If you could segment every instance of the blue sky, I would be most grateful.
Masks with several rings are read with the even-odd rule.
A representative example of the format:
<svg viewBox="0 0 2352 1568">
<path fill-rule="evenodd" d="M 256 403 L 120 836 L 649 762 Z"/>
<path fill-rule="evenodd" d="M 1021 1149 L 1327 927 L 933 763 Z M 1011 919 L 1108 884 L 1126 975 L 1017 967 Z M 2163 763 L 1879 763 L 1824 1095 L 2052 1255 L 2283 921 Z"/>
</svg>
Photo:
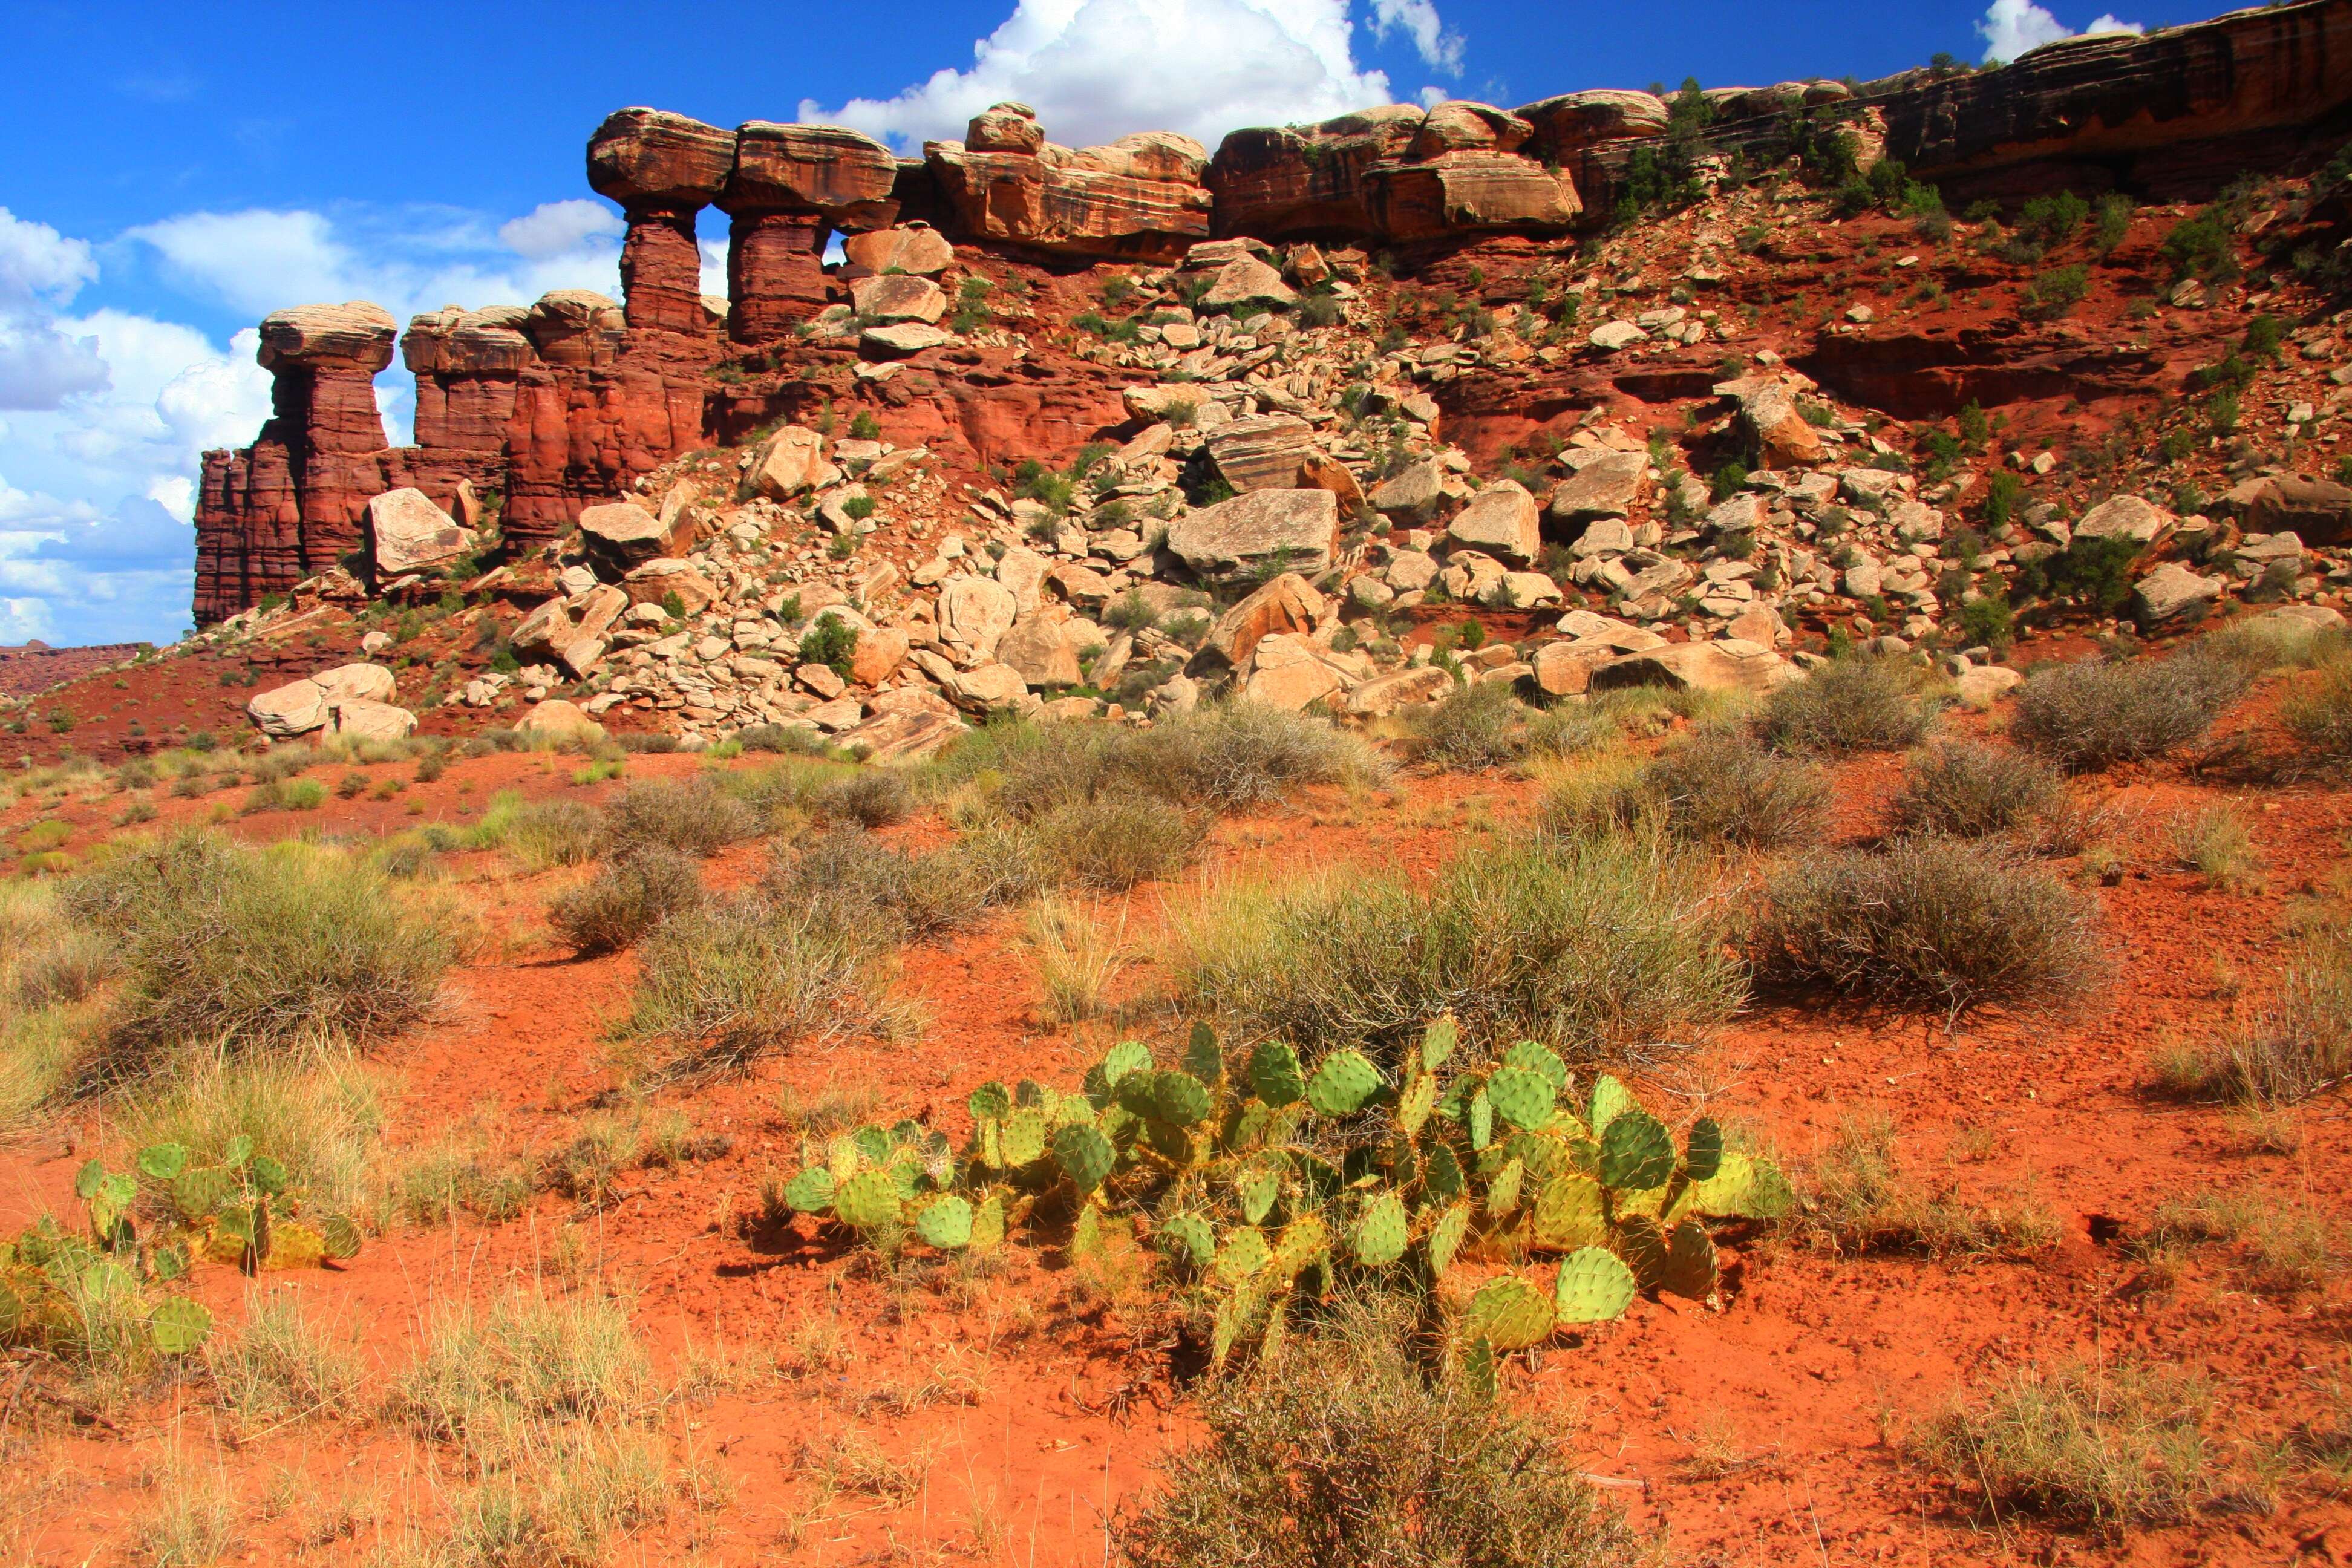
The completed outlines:
<svg viewBox="0 0 2352 1568">
<path fill-rule="evenodd" d="M 372 299 L 394 311 L 526 300 L 557 286 L 616 289 L 617 215 L 584 185 L 585 135 L 609 109 L 645 102 L 729 126 L 751 118 L 848 122 L 910 150 L 1002 97 L 1034 102 L 1054 139 L 1078 145 L 1140 129 L 1183 129 L 1209 143 L 1235 125 L 1308 120 L 1372 102 L 1465 96 L 1510 106 L 1559 91 L 1698 79 L 1709 86 L 1891 73 L 1945 51 L 1971 60 L 2096 27 L 2193 21 L 2220 4 L 2092 5 L 2034 0 L 1816 0 L 1776 8 L 1717 0 L 1633 6 L 1566 0 L 963 0 L 917 6 L 793 5 L 50 4 L 13 0 L 10 147 L 0 165 L 0 642 L 171 639 L 186 626 L 197 453 L 249 441 L 268 410 L 268 379 L 252 364 L 253 323 L 270 308 L 323 300 Z M 396 365 L 378 384 L 395 440 L 405 434 L 410 389 Z M 724 228 L 705 219 L 706 259 Z"/>
</svg>

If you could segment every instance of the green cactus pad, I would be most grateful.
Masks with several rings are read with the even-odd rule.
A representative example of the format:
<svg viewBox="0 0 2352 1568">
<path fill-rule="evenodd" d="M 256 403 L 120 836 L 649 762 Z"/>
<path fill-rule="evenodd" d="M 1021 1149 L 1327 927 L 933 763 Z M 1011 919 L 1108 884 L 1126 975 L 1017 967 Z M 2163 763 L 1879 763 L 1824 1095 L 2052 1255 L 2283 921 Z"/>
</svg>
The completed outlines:
<svg viewBox="0 0 2352 1568">
<path fill-rule="evenodd" d="M 356 1224 L 349 1215 L 330 1211 L 319 1218 L 319 1228 L 323 1245 L 323 1256 L 330 1260 L 345 1261 L 358 1255 L 362 1244 L 362 1233 Z"/>
<path fill-rule="evenodd" d="M 1019 1169 L 1034 1163 L 1045 1154 L 1047 1142 L 1047 1121 L 1044 1111 L 1034 1108 L 1015 1110 L 1001 1122 L 998 1132 L 998 1147 L 1003 1164 L 1008 1169 Z"/>
<path fill-rule="evenodd" d="M 228 1172 L 218 1167 L 198 1167 L 183 1171 L 172 1183 L 173 1202 L 184 1219 L 194 1221 L 217 1212 L 227 1201 L 231 1192 L 231 1177 Z"/>
<path fill-rule="evenodd" d="M 1637 1107 L 1637 1100 L 1613 1075 L 1602 1074 L 1595 1080 L 1587 1120 L 1592 1135 L 1597 1141 L 1604 1136 L 1608 1125 L 1622 1110 Z"/>
<path fill-rule="evenodd" d="M 1665 1235 L 1654 1220 L 1641 1215 L 1620 1220 L 1612 1238 L 1612 1248 L 1633 1272 L 1642 1289 L 1655 1289 L 1663 1276 L 1668 1253 Z"/>
<path fill-rule="evenodd" d="M 1551 1121 L 1556 1091 L 1550 1080 L 1537 1071 L 1506 1067 L 1489 1076 L 1486 1092 L 1496 1114 L 1510 1126 L 1528 1131 L 1540 1130 Z"/>
<path fill-rule="evenodd" d="M 1694 1180 L 1686 1191 L 1689 1211 L 1724 1218 L 1740 1215 L 1750 1194 L 1754 1170 L 1748 1156 L 1735 1149 L 1721 1152 L 1714 1174 L 1703 1180 Z"/>
<path fill-rule="evenodd" d="M 1286 1279 L 1294 1280 L 1301 1274 L 1322 1261 L 1328 1254 L 1329 1246 L 1329 1227 L 1319 1215 L 1309 1214 L 1301 1216 L 1284 1229 L 1269 1266 L 1273 1272 Z"/>
<path fill-rule="evenodd" d="M 1354 1114 L 1376 1100 L 1384 1085 L 1378 1070 L 1370 1060 L 1355 1050 L 1339 1050 L 1326 1056 L 1307 1083 L 1306 1092 L 1308 1104 L 1320 1114 L 1335 1117 Z"/>
<path fill-rule="evenodd" d="M 1350 1248 L 1358 1263 L 1368 1268 L 1384 1267 L 1401 1258 L 1410 1239 L 1410 1227 L 1404 1204 L 1397 1194 L 1391 1192 L 1381 1196 L 1366 1207 L 1359 1218 L 1350 1237 Z"/>
<path fill-rule="evenodd" d="M 1520 1132 L 1512 1136 L 1502 1145 L 1508 1155 L 1521 1160 L 1532 1179 L 1541 1183 L 1575 1168 L 1570 1143 L 1554 1135 Z"/>
<path fill-rule="evenodd" d="M 827 1142 L 825 1163 L 837 1183 L 846 1181 L 867 1163 L 860 1152 L 856 1142 L 847 1134 L 835 1136 Z"/>
<path fill-rule="evenodd" d="M 879 1127 L 865 1126 L 855 1130 L 849 1136 L 862 1162 L 878 1164 L 887 1162 L 894 1150 L 894 1141 L 888 1132 Z"/>
<path fill-rule="evenodd" d="M 1751 1158 L 1752 1174 L 1749 1188 L 1738 1210 L 1742 1215 L 1757 1218 L 1780 1218 L 1790 1213 L 1795 1204 L 1794 1194 L 1785 1174 L 1775 1162 L 1759 1157 Z"/>
<path fill-rule="evenodd" d="M 1268 1107 L 1282 1107 L 1301 1100 L 1306 1092 L 1304 1073 L 1296 1051 L 1286 1043 L 1268 1040 L 1258 1045 L 1252 1056 L 1248 1071 L 1252 1090 Z"/>
<path fill-rule="evenodd" d="M 1563 1260 L 1556 1279 L 1555 1304 L 1557 1319 L 1563 1323 L 1586 1323 L 1612 1321 L 1622 1316 L 1637 1295 L 1637 1281 L 1632 1270 L 1618 1258 L 1600 1247 L 1585 1247 Z"/>
<path fill-rule="evenodd" d="M 961 1195 L 947 1194 L 930 1200 L 916 1214 L 916 1231 L 926 1244 L 942 1250 L 956 1250 L 966 1247 L 972 1237 L 974 1211 L 969 1201 Z"/>
<path fill-rule="evenodd" d="M 1218 1243 L 1214 1256 L 1213 1271 L 1220 1279 L 1230 1285 L 1242 1283 L 1265 1268 L 1272 1259 L 1273 1253 L 1262 1232 L 1253 1227 L 1237 1227 L 1227 1232 Z"/>
<path fill-rule="evenodd" d="M 154 1247 L 150 1258 L 150 1270 L 158 1282 L 169 1283 L 186 1277 L 191 1266 L 189 1251 L 184 1242 L 173 1241 Z M 0 1325 L 0 1334 L 6 1332 L 5 1325 Z"/>
<path fill-rule="evenodd" d="M 901 1216 L 902 1201 L 898 1187 L 887 1171 L 877 1168 L 864 1169 L 836 1188 L 832 1207 L 835 1218 L 859 1230 L 872 1229 L 897 1222 Z"/>
<path fill-rule="evenodd" d="M 169 1183 L 178 1176 L 187 1164 L 188 1155 L 184 1146 L 176 1142 L 163 1142 L 143 1148 L 137 1152 L 134 1160 L 142 1176 L 160 1183 Z"/>
<path fill-rule="evenodd" d="M 1543 1291 L 1517 1275 L 1503 1274 L 1478 1289 L 1468 1306 L 1465 1328 L 1471 1338 L 1486 1340 L 1496 1352 L 1507 1353 L 1539 1343 L 1553 1331 L 1555 1314 L 1553 1305 Z"/>
<path fill-rule="evenodd" d="M 1724 1136 L 1720 1126 L 1711 1118 L 1703 1117 L 1695 1121 L 1687 1134 L 1683 1165 L 1685 1173 L 1693 1183 L 1706 1182 L 1717 1174 L 1725 1149 Z"/>
<path fill-rule="evenodd" d="M 1155 1234 L 1155 1239 L 1165 1256 L 1197 1268 L 1206 1268 L 1214 1258 L 1214 1233 L 1210 1222 L 1201 1215 L 1187 1213 L 1171 1216 L 1160 1223 Z"/>
<path fill-rule="evenodd" d="M 1556 1094 L 1565 1092 L 1569 1085 L 1569 1069 L 1557 1053 L 1538 1041 L 1522 1040 L 1508 1047 L 1503 1056 L 1503 1067 L 1538 1073 L 1549 1082 Z"/>
<path fill-rule="evenodd" d="M 1208 1086 L 1190 1072 L 1166 1068 L 1154 1075 L 1152 1094 L 1157 1118 L 1178 1127 L 1192 1127 L 1207 1118 L 1213 1105 L 1213 1097 Z"/>
<path fill-rule="evenodd" d="M 1003 1243 L 1007 1226 L 1006 1205 L 1002 1194 L 992 1194 L 975 1207 L 968 1247 L 971 1251 L 983 1253 L 992 1252 Z"/>
<path fill-rule="evenodd" d="M 1196 1022 L 1190 1032 L 1182 1064 L 1184 1070 L 1213 1087 L 1223 1078 L 1223 1062 L 1214 1032 L 1206 1022 Z"/>
<path fill-rule="evenodd" d="M 1101 1066 L 1106 1083 L 1115 1088 L 1129 1074 L 1150 1070 L 1153 1065 L 1150 1049 L 1139 1042 L 1129 1040 L 1118 1043 L 1106 1054 Z"/>
<path fill-rule="evenodd" d="M 1113 1171 L 1118 1154 L 1110 1140 L 1091 1125 L 1074 1124 L 1062 1127 L 1054 1135 L 1051 1148 L 1057 1164 L 1081 1192 L 1091 1192 L 1099 1187 Z"/>
<path fill-rule="evenodd" d="M 1157 1073 L 1150 1069 L 1130 1071 L 1119 1079 L 1111 1088 L 1112 1101 L 1121 1109 L 1139 1118 L 1149 1118 L 1156 1115 L 1153 1093 Z"/>
<path fill-rule="evenodd" d="M 1483 1085 L 1472 1096 L 1468 1108 L 1467 1129 L 1474 1150 L 1485 1151 L 1494 1139 L 1494 1111 L 1489 1096 Z"/>
<path fill-rule="evenodd" d="M 1457 1197 L 1465 1191 L 1465 1180 L 1459 1160 L 1450 1144 L 1439 1141 L 1432 1142 L 1424 1156 L 1422 1171 L 1423 1183 L 1431 1194 L 1444 1200 Z"/>
<path fill-rule="evenodd" d="M 992 1080 L 973 1089 L 967 1097 L 967 1108 L 975 1121 L 1001 1119 L 1010 1114 L 1013 1105 L 1010 1093 L 1002 1082 Z"/>
<path fill-rule="evenodd" d="M 185 1297 L 173 1296 L 158 1304 L 147 1321 L 150 1338 L 157 1352 L 166 1355 L 184 1355 L 200 1348 L 210 1332 L 212 1316 L 203 1305 Z"/>
<path fill-rule="evenodd" d="M 1444 1210 L 1431 1226 L 1426 1244 L 1426 1251 L 1431 1272 L 1433 1278 L 1442 1279 L 1450 1268 L 1453 1259 L 1466 1234 L 1471 1215 L 1467 1205 L 1454 1205 Z"/>
<path fill-rule="evenodd" d="M 1253 1226 L 1263 1223 L 1279 1194 L 1279 1173 L 1269 1165 L 1253 1164 L 1242 1168 L 1235 1177 L 1234 1184 L 1243 1220 Z"/>
<path fill-rule="evenodd" d="M 273 1157 L 265 1155 L 251 1160 L 247 1173 L 253 1187 L 264 1194 L 276 1195 L 285 1191 L 289 1182 L 289 1174 L 283 1163 Z"/>
<path fill-rule="evenodd" d="M 1420 1058 L 1423 1070 L 1433 1073 L 1448 1059 L 1458 1043 L 1459 1032 L 1457 1022 L 1449 1015 L 1442 1016 L 1426 1026 L 1420 1045 Z"/>
<path fill-rule="evenodd" d="M 1719 1277 L 1716 1248 L 1709 1234 L 1696 1223 L 1685 1221 L 1670 1233 L 1659 1280 L 1660 1289 L 1693 1300 L 1704 1301 L 1714 1292 Z"/>
<path fill-rule="evenodd" d="M 1412 1076 L 1400 1098 L 1397 1113 L 1399 1124 L 1409 1137 L 1417 1137 L 1429 1119 L 1436 1101 L 1437 1081 L 1433 1072 L 1422 1071 Z"/>
<path fill-rule="evenodd" d="M 1589 1176 L 1572 1173 L 1555 1176 L 1538 1191 L 1533 1213 L 1534 1244 L 1547 1251 L 1566 1251 L 1604 1244 L 1610 1233 L 1602 1187 Z"/>
<path fill-rule="evenodd" d="M 1507 1216 L 1518 1206 L 1525 1171 L 1523 1163 L 1515 1158 L 1505 1162 L 1489 1184 L 1486 1192 L 1486 1203 L 1489 1213 L 1497 1216 Z"/>
<path fill-rule="evenodd" d="M 97 1195 L 107 1173 L 102 1161 L 94 1158 L 86 1162 L 78 1170 L 74 1185 L 76 1196 L 86 1203 Z"/>
<path fill-rule="evenodd" d="M 1460 1363 L 1460 1382 L 1475 1399 L 1490 1403 L 1496 1396 L 1497 1385 L 1496 1358 L 1492 1345 L 1483 1337 L 1471 1340 L 1462 1352 Z"/>
<path fill-rule="evenodd" d="M 1662 1122 L 1638 1108 L 1628 1108 L 1610 1120 L 1601 1140 L 1601 1180 L 1608 1188 L 1634 1190 L 1663 1187 L 1675 1172 L 1675 1157 L 1671 1136 Z"/>
</svg>

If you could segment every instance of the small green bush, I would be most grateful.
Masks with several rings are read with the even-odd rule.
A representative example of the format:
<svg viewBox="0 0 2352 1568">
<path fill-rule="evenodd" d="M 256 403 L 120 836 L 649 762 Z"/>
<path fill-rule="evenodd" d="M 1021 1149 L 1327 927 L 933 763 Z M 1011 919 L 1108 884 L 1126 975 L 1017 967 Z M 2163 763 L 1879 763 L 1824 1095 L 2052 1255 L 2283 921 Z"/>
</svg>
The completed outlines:
<svg viewBox="0 0 2352 1568">
<path fill-rule="evenodd" d="M 1409 723 L 1415 755 L 1452 769 L 1475 770 L 1514 760 L 1528 750 L 1529 711 L 1505 682 L 1486 682 L 1456 687 L 1437 702 L 1413 711 Z"/>
<path fill-rule="evenodd" d="M 643 970 L 625 1028 L 635 1038 L 667 1042 L 674 1053 L 654 1071 L 656 1078 L 689 1077 L 740 1068 L 789 1044 L 837 1033 L 864 1012 L 870 996 L 871 968 L 886 948 L 887 932 L 841 929 L 814 906 L 792 906 L 753 894 L 711 899 L 683 910 L 654 928 L 638 948 Z"/>
<path fill-rule="evenodd" d="M 1829 797 L 1827 782 L 1818 768 L 1772 752 L 1734 732 L 1708 731 L 1663 753 L 1634 774 L 1616 810 L 1620 820 L 1630 826 L 1646 812 L 1654 812 L 1675 837 L 1710 847 L 1763 849 L 1801 842 L 1817 834 L 1825 819 Z"/>
<path fill-rule="evenodd" d="M 1206 825 L 1176 805 L 1150 796 L 1105 795 L 1084 800 L 1068 801 L 1036 817 L 1032 828 L 1040 864 L 1060 877 L 1102 890 L 1123 891 L 1143 881 L 1165 879 L 1184 866 L 1202 837 Z"/>
<path fill-rule="evenodd" d="M 1754 724 L 1759 739 L 1774 751 L 1840 755 L 1872 751 L 1899 750 L 1917 743 L 1933 725 L 1939 704 L 1926 689 L 1927 676 L 1916 665 L 1901 658 L 1854 656 L 1830 661 L 1805 679 L 1778 687 L 1765 699 Z"/>
<path fill-rule="evenodd" d="M 2095 983 L 2105 966 L 2092 900 L 2009 855 L 1977 844 L 1933 837 L 1901 841 L 1882 854 L 1850 851 L 1800 860 L 1774 878 L 1767 890 L 1767 910 L 1751 939 L 1751 959 L 1760 978 L 1791 986 L 1822 986 L 1882 1005 L 1931 1008 L 1954 1017 L 1980 1005 L 2056 1002 L 2075 996 Z"/>
<path fill-rule="evenodd" d="M 548 908 L 551 929 L 583 956 L 594 956 L 629 947 L 661 921 L 698 900 L 704 895 L 698 869 L 693 858 L 659 846 L 646 846 L 605 864 L 591 880 L 557 897 Z"/>
<path fill-rule="evenodd" d="M 1970 839 L 2022 832 L 2063 809 L 2067 802 L 2065 781 L 2052 768 L 2037 757 L 2009 748 L 1968 742 L 1947 742 L 1913 756 L 1906 766 L 1904 785 L 1890 809 L 1894 831 L 1908 836 L 1935 835 Z"/>
<path fill-rule="evenodd" d="M 2158 660 L 2089 661 L 2035 671 L 2017 691 L 2011 734 L 2015 741 L 2069 772 L 2096 771 L 2119 762 L 2159 757 L 2206 734 L 2223 710 L 2244 691 L 2248 679 L 2240 669 L 2200 651 L 2193 650 Z"/>
<path fill-rule="evenodd" d="M 705 779 L 688 782 L 651 781 L 629 784 L 607 806 L 603 826 L 603 847 L 607 857 L 619 857 L 646 847 L 658 847 L 707 858 L 734 842 L 754 836 L 761 827 L 756 814 L 742 802 Z"/>
</svg>

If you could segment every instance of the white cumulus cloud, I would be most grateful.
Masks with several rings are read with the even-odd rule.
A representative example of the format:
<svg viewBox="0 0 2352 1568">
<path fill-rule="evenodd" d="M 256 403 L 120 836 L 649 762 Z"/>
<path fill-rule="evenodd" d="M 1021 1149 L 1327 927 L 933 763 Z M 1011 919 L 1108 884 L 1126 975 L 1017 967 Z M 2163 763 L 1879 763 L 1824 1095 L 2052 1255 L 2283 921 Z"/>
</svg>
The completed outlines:
<svg viewBox="0 0 2352 1568">
<path fill-rule="evenodd" d="M 1393 100 L 1386 73 L 1357 66 L 1348 0 L 1020 0 L 1012 16 L 974 46 L 974 63 L 966 70 L 944 69 L 887 99 L 856 99 L 834 108 L 804 100 L 800 120 L 850 126 L 909 150 L 925 139 L 961 139 L 970 117 L 999 100 L 1021 101 L 1035 107 L 1048 136 L 1067 145 L 1091 145 L 1142 130 L 1176 130 L 1213 149 L 1226 132 L 1242 126 L 1315 121 Z M 1375 33 L 1402 27 L 1430 64 L 1457 69 L 1462 41 L 1443 28 L 1432 0 L 1372 0 Z"/>
<path fill-rule="evenodd" d="M 1987 41 L 1983 58 L 1989 62 L 2007 62 L 2034 48 L 2077 35 L 2049 10 L 2032 0 L 1994 0 L 1975 29 Z M 2112 13 L 2101 15 L 2082 30 L 2085 34 L 2126 33 L 2137 35 L 2145 31 L 2144 25 L 2122 20 Z"/>
<path fill-rule="evenodd" d="M 518 255 L 534 259 L 563 256 L 598 239 L 618 240 L 625 231 L 623 219 L 608 204 L 580 197 L 542 204 L 529 214 L 504 223 L 498 230 L 499 239 Z"/>
</svg>

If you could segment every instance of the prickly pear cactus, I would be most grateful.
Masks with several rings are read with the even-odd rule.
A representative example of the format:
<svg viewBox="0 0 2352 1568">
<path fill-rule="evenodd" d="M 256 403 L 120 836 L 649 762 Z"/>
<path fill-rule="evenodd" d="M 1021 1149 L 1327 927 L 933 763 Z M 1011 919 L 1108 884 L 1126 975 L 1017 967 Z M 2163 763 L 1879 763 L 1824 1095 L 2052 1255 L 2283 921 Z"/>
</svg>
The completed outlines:
<svg viewBox="0 0 2352 1568">
<path fill-rule="evenodd" d="M 1330 1117 L 1344 1117 L 1363 1110 L 1378 1098 L 1384 1086 L 1378 1069 L 1361 1053 L 1343 1049 L 1328 1055 L 1307 1083 L 1306 1094 L 1308 1104 L 1320 1114 Z"/>
<path fill-rule="evenodd" d="M 1466 1312 L 1465 1332 L 1475 1340 L 1483 1340 L 1497 1352 L 1517 1351 L 1538 1343 L 1550 1335 L 1556 1320 L 1553 1305 L 1537 1287 L 1516 1274 L 1504 1274 L 1486 1283 L 1472 1299 Z"/>
<path fill-rule="evenodd" d="M 1562 1261 L 1555 1281 L 1555 1312 L 1559 1323 L 1579 1324 L 1612 1321 L 1622 1316 L 1637 1295 L 1637 1281 L 1627 1265 L 1613 1254 L 1598 1246 L 1587 1246 Z"/>
</svg>

